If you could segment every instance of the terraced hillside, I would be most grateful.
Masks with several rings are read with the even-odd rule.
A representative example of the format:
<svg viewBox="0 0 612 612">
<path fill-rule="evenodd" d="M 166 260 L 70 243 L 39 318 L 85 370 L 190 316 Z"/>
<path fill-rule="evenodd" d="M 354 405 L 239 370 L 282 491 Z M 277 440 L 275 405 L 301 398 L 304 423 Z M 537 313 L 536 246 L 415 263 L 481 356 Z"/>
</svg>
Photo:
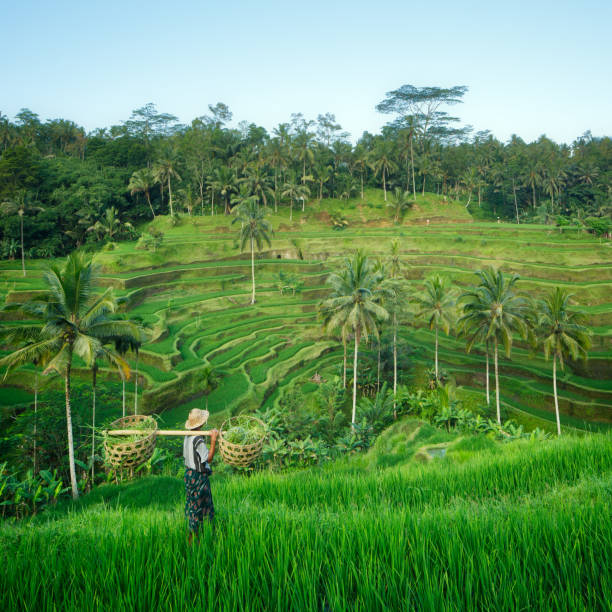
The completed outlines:
<svg viewBox="0 0 612 612">
<path fill-rule="evenodd" d="M 560 407 L 564 426 L 606 428 L 612 421 L 612 245 L 580 232 L 543 226 L 475 223 L 462 206 L 430 196 L 420 199 L 401 225 L 391 223 L 380 193 L 371 190 L 366 197 L 368 203 L 328 201 L 308 203 L 306 212 L 296 211 L 290 223 L 287 212 L 270 215 L 275 231 L 271 249 L 263 252 L 256 262 L 257 305 L 249 306 L 250 262 L 237 248 L 236 229 L 225 216 L 184 218 L 173 228 L 168 218 L 158 218 L 152 225 L 165 234 L 162 244 L 155 252 L 135 248 L 135 243 L 122 243 L 95 256 L 101 267 L 101 284 L 114 287 L 133 316 L 138 316 L 149 327 L 151 339 L 132 363 L 139 375 L 139 411 L 163 413 L 163 419 L 172 426 L 184 419 L 185 405 L 202 405 L 203 373 L 208 365 L 222 375 L 219 384 L 206 399 L 209 408 L 220 419 L 231 411 L 273 403 L 293 383 L 304 385 L 315 372 L 324 373 L 335 369 L 343 357 L 338 341 L 323 336 L 316 317 L 316 302 L 326 294 L 325 276 L 347 254 L 359 247 L 379 257 L 387 256 L 392 238 L 399 238 L 406 276 L 417 291 L 423 278 L 434 271 L 448 274 L 459 287 L 474 282 L 473 270 L 492 264 L 522 275 L 519 287 L 535 296 L 556 285 L 568 286 L 586 310 L 596 335 L 588 364 L 576 364 L 559 374 Z M 551 365 L 519 343 L 509 360 L 500 361 L 503 401 L 508 413 L 529 425 L 550 427 L 553 418 L 552 405 Z M 477 350 L 466 356 L 462 339 L 441 336 L 440 361 L 465 389 L 482 392 L 484 381 L 484 355 Z M 0 289 L 11 303 L 41 288 L 41 271 L 46 261 L 30 262 L 28 276 L 24 279 L 17 265 L 4 264 L 0 273 Z M 404 327 L 400 333 L 414 350 L 414 369 L 429 367 L 432 360 L 433 334 L 429 330 Z M 296 274 L 302 286 L 299 292 L 279 291 L 279 272 Z M 339 210 L 350 224 L 344 231 L 334 231 L 329 217 Z M 10 378 L 9 383 L 28 387 L 28 377 Z"/>
</svg>

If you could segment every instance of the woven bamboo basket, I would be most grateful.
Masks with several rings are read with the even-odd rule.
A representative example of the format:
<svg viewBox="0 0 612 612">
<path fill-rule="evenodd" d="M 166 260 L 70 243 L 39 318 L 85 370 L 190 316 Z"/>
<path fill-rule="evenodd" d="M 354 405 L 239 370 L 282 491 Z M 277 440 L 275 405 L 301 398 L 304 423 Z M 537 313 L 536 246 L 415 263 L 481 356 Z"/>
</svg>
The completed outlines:
<svg viewBox="0 0 612 612">
<path fill-rule="evenodd" d="M 143 415 L 133 415 L 120 418 L 116 420 L 111 424 L 110 429 L 129 429 L 135 426 L 142 427 L 144 424 L 150 426 L 150 430 L 146 429 L 133 432 L 136 434 L 142 433 L 143 436 L 134 441 L 116 444 L 109 444 L 107 440 L 103 441 L 106 455 L 111 465 L 115 468 L 123 470 L 132 470 L 144 463 L 152 456 L 155 447 L 157 435 L 157 422 L 151 416 Z"/>
<path fill-rule="evenodd" d="M 221 428 L 219 435 L 220 452 L 224 462 L 235 467 L 247 467 L 255 461 L 261 453 L 266 436 L 264 433 L 259 441 L 251 444 L 238 444 L 232 443 L 224 438 L 224 434 L 233 426 L 232 421 L 235 421 L 236 417 L 231 417 L 224 422 Z M 249 416 L 248 419 L 255 421 L 260 424 L 264 432 L 265 432 L 265 425 L 261 420 L 255 417 Z M 245 419 L 244 415 L 239 418 Z"/>
</svg>

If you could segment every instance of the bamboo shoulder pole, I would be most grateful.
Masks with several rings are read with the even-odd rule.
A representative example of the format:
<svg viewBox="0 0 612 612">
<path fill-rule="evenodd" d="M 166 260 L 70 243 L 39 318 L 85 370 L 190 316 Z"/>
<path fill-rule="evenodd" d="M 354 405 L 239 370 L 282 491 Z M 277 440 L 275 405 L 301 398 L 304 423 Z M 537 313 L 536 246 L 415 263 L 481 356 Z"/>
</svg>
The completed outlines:
<svg viewBox="0 0 612 612">
<path fill-rule="evenodd" d="M 107 430 L 107 434 L 112 436 L 131 435 L 147 435 L 154 431 L 159 435 L 166 436 L 211 436 L 213 432 L 208 430 L 204 431 L 192 430 L 145 430 L 123 429 L 116 430 Z"/>
</svg>

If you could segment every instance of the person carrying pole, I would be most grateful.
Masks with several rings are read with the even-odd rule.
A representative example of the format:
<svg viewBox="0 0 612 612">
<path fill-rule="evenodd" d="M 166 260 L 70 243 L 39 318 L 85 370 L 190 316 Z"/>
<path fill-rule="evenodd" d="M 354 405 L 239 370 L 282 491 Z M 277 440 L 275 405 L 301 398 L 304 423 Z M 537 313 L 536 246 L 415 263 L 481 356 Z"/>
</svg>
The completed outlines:
<svg viewBox="0 0 612 612">
<path fill-rule="evenodd" d="M 209 414 L 208 410 L 192 409 L 185 424 L 185 429 L 193 431 L 193 436 L 185 436 L 183 451 L 185 466 L 185 482 L 186 496 L 185 511 L 189 530 L 188 541 L 191 545 L 193 537 L 198 535 L 202 523 L 205 515 L 214 529 L 214 507 L 209 477 L 212 472 L 210 465 L 214 459 L 216 442 L 219 433 L 216 429 L 211 432 L 210 451 L 207 447 L 203 435 L 197 435 L 201 428 L 208 420 Z"/>
</svg>

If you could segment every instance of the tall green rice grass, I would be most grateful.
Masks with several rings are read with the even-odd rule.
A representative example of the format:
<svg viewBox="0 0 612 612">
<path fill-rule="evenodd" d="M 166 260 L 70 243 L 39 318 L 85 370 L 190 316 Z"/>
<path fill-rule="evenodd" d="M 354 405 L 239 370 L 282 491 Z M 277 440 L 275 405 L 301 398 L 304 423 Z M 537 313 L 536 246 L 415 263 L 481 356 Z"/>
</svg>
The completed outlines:
<svg viewBox="0 0 612 612">
<path fill-rule="evenodd" d="M 568 439 L 539 444 L 517 443 L 478 453 L 465 464 L 442 460 L 425 465 L 364 472 L 350 460 L 321 470 L 212 479 L 218 517 L 214 534 L 207 524 L 198 542 L 190 547 L 186 542 L 182 481 L 171 477 L 149 477 L 124 486 L 101 487 L 80 501 L 24 523 L 6 523 L 0 527 L 0 608 L 4 610 L 173 610 L 196 609 L 244 610 L 607 610 L 612 602 L 612 524 L 612 436 L 598 435 L 582 439 Z"/>
</svg>

